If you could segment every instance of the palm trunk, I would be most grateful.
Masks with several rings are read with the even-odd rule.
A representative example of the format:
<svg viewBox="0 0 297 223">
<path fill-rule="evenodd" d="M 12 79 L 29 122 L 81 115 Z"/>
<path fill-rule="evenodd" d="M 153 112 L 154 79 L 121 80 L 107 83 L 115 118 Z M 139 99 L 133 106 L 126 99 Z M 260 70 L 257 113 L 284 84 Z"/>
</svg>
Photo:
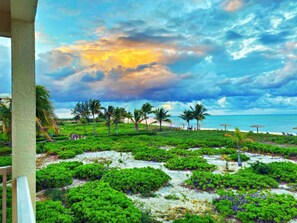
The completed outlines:
<svg viewBox="0 0 297 223">
<path fill-rule="evenodd" d="M 137 132 L 139 131 L 138 127 L 138 123 L 135 123 L 135 128 Z"/>
<path fill-rule="evenodd" d="M 188 128 L 190 128 L 190 124 L 188 120 L 187 122 L 188 124 Z"/>
<path fill-rule="evenodd" d="M 148 131 L 148 127 L 147 118 L 145 119 L 146 121 L 146 131 Z"/>
<path fill-rule="evenodd" d="M 93 113 L 93 135 L 95 135 L 95 117 Z"/>
<path fill-rule="evenodd" d="M 158 122 L 160 123 L 160 133 L 162 130 L 162 121 Z"/>
<path fill-rule="evenodd" d="M 118 122 L 116 122 L 116 134 L 118 134 Z"/>
<path fill-rule="evenodd" d="M 111 118 L 112 117 L 108 116 L 108 133 L 110 136 L 111 132 Z"/>
<path fill-rule="evenodd" d="M 240 154 L 242 153 L 240 153 L 241 151 L 241 145 L 238 145 L 238 166 L 241 167 L 242 165 Z"/>
<path fill-rule="evenodd" d="M 197 118 L 197 130 L 199 130 L 199 120 Z"/>
</svg>

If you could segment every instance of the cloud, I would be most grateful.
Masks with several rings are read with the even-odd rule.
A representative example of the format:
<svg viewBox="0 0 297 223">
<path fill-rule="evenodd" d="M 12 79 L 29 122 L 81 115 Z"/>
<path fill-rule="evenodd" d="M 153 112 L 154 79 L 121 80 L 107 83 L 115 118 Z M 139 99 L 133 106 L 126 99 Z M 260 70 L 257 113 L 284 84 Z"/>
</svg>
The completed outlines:
<svg viewBox="0 0 297 223">
<path fill-rule="evenodd" d="M 136 0 L 122 1 L 117 0 L 91 1 L 74 1 L 72 5 L 68 5 L 69 10 L 67 15 L 58 10 L 58 19 L 48 16 L 55 8 L 64 9 L 66 3 L 60 2 L 51 3 L 43 0 L 39 11 L 37 29 L 37 52 L 42 52 L 37 59 L 37 77 L 38 83 L 46 85 L 51 91 L 56 104 L 61 108 L 77 101 L 94 97 L 107 102 L 130 107 L 138 106 L 147 100 L 154 102 L 158 106 L 166 105 L 173 112 L 184 109 L 188 104 L 198 100 L 207 105 L 215 114 L 231 112 L 244 112 L 243 108 L 251 112 L 276 111 L 278 106 L 292 111 L 297 109 L 291 102 L 296 95 L 297 76 L 294 68 L 297 64 L 297 30 L 296 25 L 297 2 L 288 0 L 259 1 L 245 0 L 182 0 L 178 1 L 168 0 L 155 2 L 144 0 L 140 2 Z M 278 101 L 278 105 L 273 104 L 274 97 Z"/>
<path fill-rule="evenodd" d="M 238 10 L 243 7 L 244 4 L 242 0 L 226 0 L 223 5 L 223 9 L 228 12 L 233 12 Z"/>
</svg>

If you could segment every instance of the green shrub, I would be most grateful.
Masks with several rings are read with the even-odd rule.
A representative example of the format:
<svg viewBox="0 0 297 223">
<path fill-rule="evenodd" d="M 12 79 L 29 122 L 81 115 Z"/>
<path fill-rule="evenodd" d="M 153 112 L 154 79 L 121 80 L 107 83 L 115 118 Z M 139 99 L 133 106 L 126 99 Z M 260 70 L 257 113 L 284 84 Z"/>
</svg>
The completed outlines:
<svg viewBox="0 0 297 223">
<path fill-rule="evenodd" d="M 127 223 L 140 223 L 141 221 L 142 213 L 136 208 L 131 200 L 126 197 L 123 193 L 116 190 L 110 187 L 107 183 L 96 181 L 92 182 L 88 182 L 82 186 L 70 189 L 70 190 L 67 196 L 68 198 L 68 202 L 77 222 L 86 222 L 91 223 L 104 222 Z"/>
<path fill-rule="evenodd" d="M 174 220 L 173 223 L 216 223 L 215 218 L 214 220 L 211 216 L 205 215 L 207 216 L 202 216 L 186 214 L 184 218 Z"/>
<path fill-rule="evenodd" d="M 219 193 L 220 197 L 214 200 L 213 203 L 217 210 L 223 215 L 230 217 L 234 216 L 240 220 L 244 223 L 257 222 L 270 222 L 272 223 L 287 222 L 293 218 L 297 217 L 297 200 L 293 196 L 284 194 L 273 194 L 266 192 L 253 192 L 246 194 L 242 193 L 236 194 L 231 191 L 221 191 Z"/>
<path fill-rule="evenodd" d="M 11 155 L 12 151 L 12 149 L 8 147 L 3 147 L 5 148 L 0 148 L 0 156 L 9 155 Z"/>
<path fill-rule="evenodd" d="M 40 190 L 48 188 L 58 188 L 66 186 L 72 184 L 73 180 L 73 169 L 82 164 L 79 162 L 60 162 L 62 163 L 52 164 L 49 165 L 45 168 L 37 171 L 36 174 L 36 184 L 37 190 Z"/>
<path fill-rule="evenodd" d="M 75 170 L 74 177 L 79 179 L 92 180 L 99 180 L 107 170 L 107 169 L 108 168 L 101 164 L 87 164 L 79 166 Z"/>
<path fill-rule="evenodd" d="M 133 155 L 136 160 L 143 160 L 159 162 L 164 162 L 168 160 L 169 159 L 174 157 L 174 155 L 164 150 L 156 148 L 145 148 L 141 149 L 138 149 L 132 152 Z"/>
<path fill-rule="evenodd" d="M 235 153 L 231 154 L 227 157 L 233 161 L 237 162 L 238 160 L 238 153 Z M 250 159 L 251 158 L 243 153 L 241 153 L 240 156 L 240 158 L 242 162 L 249 161 Z"/>
<path fill-rule="evenodd" d="M 245 169 L 245 171 L 251 171 L 255 173 L 268 175 L 270 177 L 278 181 L 279 182 L 293 183 L 297 182 L 297 164 L 296 164 L 289 162 L 274 162 L 267 164 L 259 162 L 255 162 L 257 163 L 252 164 L 250 168 Z"/>
<path fill-rule="evenodd" d="M 208 171 L 212 171 L 216 169 L 216 165 L 210 164 L 208 164 L 204 158 L 200 157 L 177 157 L 169 160 L 165 163 L 165 167 L 166 167 L 172 170 L 195 170 Z"/>
<path fill-rule="evenodd" d="M 209 172 L 194 171 L 192 176 L 185 183 L 197 189 L 204 190 L 211 190 L 227 188 L 240 189 L 240 190 L 244 189 L 248 190 L 253 189 L 274 188 L 278 186 L 278 183 L 273 179 L 267 176 L 264 176 L 257 174 L 245 172 L 244 173 L 228 174 L 222 175 Z"/>
<path fill-rule="evenodd" d="M 74 158 L 77 154 L 73 151 L 69 150 L 71 151 L 59 151 L 58 154 L 57 154 L 60 159 L 65 159 Z"/>
<path fill-rule="evenodd" d="M 10 156 L 0 156 L 0 167 L 5 166 L 11 166 L 12 164 L 12 157 Z"/>
<path fill-rule="evenodd" d="M 46 192 L 45 190 L 44 195 L 49 199 L 55 201 L 62 201 L 63 203 L 65 202 L 65 198 L 67 193 L 67 190 L 63 190 L 55 188 L 48 188 L 50 189 L 46 189 Z"/>
<path fill-rule="evenodd" d="M 232 154 L 236 153 L 236 150 L 227 148 L 223 148 L 219 149 L 215 148 L 200 148 L 196 150 L 190 150 L 182 149 L 179 147 L 175 147 L 177 148 L 173 148 L 168 151 L 169 152 L 173 154 L 186 157 L 208 155 L 219 155 L 228 154 Z"/>
<path fill-rule="evenodd" d="M 179 200 L 179 197 L 177 195 L 173 194 L 169 194 L 163 197 L 166 199 L 169 200 Z"/>
<path fill-rule="evenodd" d="M 115 170 L 111 170 L 105 174 L 103 176 L 102 180 L 109 183 L 111 187 L 117 190 L 127 193 L 141 193 L 142 195 L 146 195 L 155 190 L 161 187 L 167 183 L 171 178 L 166 174 L 160 170 L 149 167 L 144 168 L 137 168 L 129 169 Z"/>
<path fill-rule="evenodd" d="M 39 223 L 75 223 L 74 219 L 70 210 L 65 208 L 60 201 L 57 201 L 47 200 L 45 201 L 36 203 L 36 221 Z"/>
</svg>

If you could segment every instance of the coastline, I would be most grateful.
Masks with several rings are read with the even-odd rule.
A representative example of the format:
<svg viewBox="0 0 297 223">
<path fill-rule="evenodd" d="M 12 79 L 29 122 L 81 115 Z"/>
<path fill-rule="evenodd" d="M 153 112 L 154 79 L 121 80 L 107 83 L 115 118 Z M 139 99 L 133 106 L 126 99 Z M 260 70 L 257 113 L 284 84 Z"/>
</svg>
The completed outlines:
<svg viewBox="0 0 297 223">
<path fill-rule="evenodd" d="M 168 122 L 164 122 L 163 121 L 162 126 L 174 128 L 180 128 L 178 129 L 187 131 L 187 127 L 185 126 L 184 128 L 181 124 L 181 126 L 174 125 L 176 124 L 174 122 L 170 123 Z M 148 124 L 151 125 L 157 126 L 160 124 L 156 123 L 152 123 L 156 120 L 152 118 L 148 118 L 147 121 Z M 224 130 L 221 128 L 207 128 L 201 127 L 201 130 Z M 276 135 L 283 135 L 282 132 L 269 132 L 269 134 Z M 242 129 L 239 131 L 247 133 L 251 131 L 249 130 Z M 259 131 L 259 134 L 267 134 L 267 131 Z M 235 131 L 232 129 L 228 130 L 227 128 L 227 131 Z M 145 121 L 140 122 L 143 124 L 145 124 Z M 193 131 L 197 130 L 194 127 Z M 256 132 L 254 131 L 253 131 L 254 133 Z M 296 135 L 295 133 L 294 136 Z M 126 123 L 126 120 L 125 121 Z"/>
</svg>

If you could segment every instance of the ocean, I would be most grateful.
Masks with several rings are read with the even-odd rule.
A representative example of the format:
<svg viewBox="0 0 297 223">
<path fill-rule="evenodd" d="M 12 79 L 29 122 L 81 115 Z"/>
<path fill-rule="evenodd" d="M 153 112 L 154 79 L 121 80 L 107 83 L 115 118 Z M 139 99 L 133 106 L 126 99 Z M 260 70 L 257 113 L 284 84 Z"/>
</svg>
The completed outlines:
<svg viewBox="0 0 297 223">
<path fill-rule="evenodd" d="M 259 132 L 263 132 L 264 133 L 268 132 L 275 133 L 279 133 L 283 132 L 296 134 L 297 130 L 292 129 L 297 126 L 297 115 L 288 115 L 231 115 L 211 116 L 207 116 L 205 120 L 204 119 L 201 125 L 201 128 L 220 129 L 224 129 L 225 127 L 219 124 L 228 124 L 232 126 L 227 126 L 227 130 L 234 130 L 235 127 L 237 127 L 241 130 L 248 131 L 252 131 L 256 132 L 256 128 L 249 127 L 255 125 L 260 125 L 265 127 L 259 128 Z M 177 116 L 172 116 L 171 118 L 173 127 L 182 127 L 183 125 L 187 126 L 187 122 Z M 189 124 L 196 128 L 196 120 L 192 120 Z"/>
</svg>

